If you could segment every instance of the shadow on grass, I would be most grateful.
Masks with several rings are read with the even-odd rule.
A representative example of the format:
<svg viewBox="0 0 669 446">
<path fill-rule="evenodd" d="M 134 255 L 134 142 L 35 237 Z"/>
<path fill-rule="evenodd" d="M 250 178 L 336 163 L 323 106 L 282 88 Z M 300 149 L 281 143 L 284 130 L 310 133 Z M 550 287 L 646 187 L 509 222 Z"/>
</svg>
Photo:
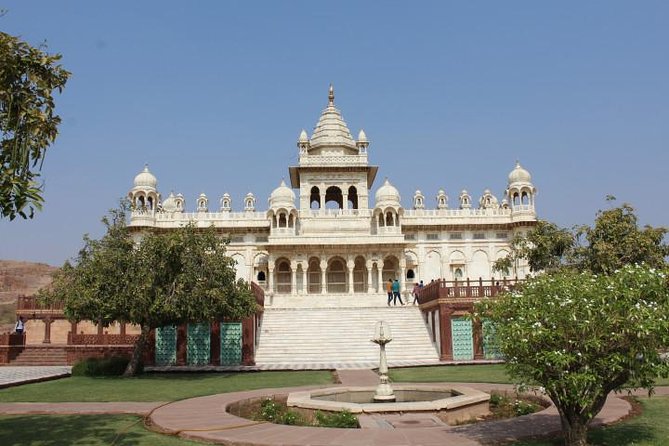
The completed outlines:
<svg viewBox="0 0 669 446">
<path fill-rule="evenodd" d="M 0 443 L 4 446 L 21 446 L 30 445 L 51 446 L 74 445 L 107 445 L 136 444 L 144 436 L 141 431 L 133 430 L 123 431 L 132 427 L 135 421 L 141 427 L 141 420 L 136 417 L 115 417 L 105 420 L 98 416 L 82 415 L 70 415 L 64 416 L 56 415 L 42 416 L 33 415 L 29 416 L 4 416 L 0 418 Z M 121 433 L 122 439 L 117 437 Z"/>
</svg>

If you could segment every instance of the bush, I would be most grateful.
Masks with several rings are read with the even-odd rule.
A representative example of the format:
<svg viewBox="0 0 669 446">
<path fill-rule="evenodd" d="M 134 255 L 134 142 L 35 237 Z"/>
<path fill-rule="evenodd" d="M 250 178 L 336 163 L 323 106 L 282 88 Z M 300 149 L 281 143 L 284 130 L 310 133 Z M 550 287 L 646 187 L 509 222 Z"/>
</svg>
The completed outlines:
<svg viewBox="0 0 669 446">
<path fill-rule="evenodd" d="M 317 411 L 315 416 L 318 426 L 322 427 L 341 428 L 359 428 L 357 417 L 347 410 L 342 411 L 329 414 Z"/>
<path fill-rule="evenodd" d="M 76 363 L 73 367 L 71 372 L 72 376 L 118 376 L 122 375 L 126 368 L 129 361 L 126 357 L 113 356 L 106 358 L 86 358 Z"/>
<path fill-rule="evenodd" d="M 272 399 L 268 398 L 262 401 L 260 411 L 258 418 L 265 421 L 274 422 L 279 422 L 282 414 L 283 409 L 280 404 Z"/>
<path fill-rule="evenodd" d="M 306 424 L 305 420 L 298 412 L 288 409 L 283 414 L 280 419 L 280 423 L 286 425 L 290 425 L 301 426 Z"/>
</svg>

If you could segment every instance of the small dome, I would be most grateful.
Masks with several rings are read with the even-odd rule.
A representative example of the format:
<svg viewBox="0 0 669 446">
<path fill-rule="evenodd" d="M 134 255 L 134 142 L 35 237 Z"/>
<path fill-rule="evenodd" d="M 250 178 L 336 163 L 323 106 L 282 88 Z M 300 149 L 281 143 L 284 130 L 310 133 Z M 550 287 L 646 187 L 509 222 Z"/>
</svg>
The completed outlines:
<svg viewBox="0 0 669 446">
<path fill-rule="evenodd" d="M 416 190 L 414 195 L 417 196 L 422 195 L 422 192 L 420 190 Z"/>
<path fill-rule="evenodd" d="M 174 193 L 170 192 L 169 196 L 162 202 L 162 207 L 163 211 L 168 212 L 173 212 L 177 210 L 177 207 Z"/>
<path fill-rule="evenodd" d="M 200 194 L 199 197 L 200 198 L 204 198 L 206 199 L 207 197 L 205 193 L 204 192 Z"/>
<path fill-rule="evenodd" d="M 508 184 L 517 183 L 531 183 L 531 176 L 529 172 L 521 166 L 517 160 L 514 170 L 511 171 L 508 177 Z"/>
<path fill-rule="evenodd" d="M 157 180 L 155 176 L 150 172 L 148 168 L 148 163 L 144 168 L 142 172 L 137 175 L 134 180 L 134 187 L 139 188 L 146 188 L 155 190 L 157 186 Z"/>
<path fill-rule="evenodd" d="M 299 139 L 298 141 L 304 143 L 304 142 L 308 142 L 308 137 L 307 132 L 303 129 L 300 134 Z"/>
<path fill-rule="evenodd" d="M 295 194 L 292 189 L 288 187 L 282 179 L 280 186 L 275 189 L 271 194 L 269 199 L 270 207 L 279 207 L 283 206 L 288 207 L 295 207 L 294 203 L 295 201 Z"/>
<path fill-rule="evenodd" d="M 368 142 L 368 140 L 364 131 L 364 130 L 361 129 L 358 136 L 358 142 Z"/>
<path fill-rule="evenodd" d="M 376 207 L 393 206 L 400 206 L 400 196 L 398 191 L 395 187 L 391 185 L 386 177 L 384 184 L 376 191 L 375 197 Z"/>
</svg>

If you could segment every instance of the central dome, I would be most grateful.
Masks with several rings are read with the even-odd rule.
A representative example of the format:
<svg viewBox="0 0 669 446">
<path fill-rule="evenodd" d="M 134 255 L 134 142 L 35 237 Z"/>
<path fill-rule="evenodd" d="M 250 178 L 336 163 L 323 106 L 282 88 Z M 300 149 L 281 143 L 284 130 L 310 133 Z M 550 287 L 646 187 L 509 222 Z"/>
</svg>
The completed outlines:
<svg viewBox="0 0 669 446">
<path fill-rule="evenodd" d="M 519 183 L 531 183 L 531 176 L 529 172 L 521 166 L 517 160 L 514 170 L 511 171 L 508 177 L 508 184 Z"/>
</svg>

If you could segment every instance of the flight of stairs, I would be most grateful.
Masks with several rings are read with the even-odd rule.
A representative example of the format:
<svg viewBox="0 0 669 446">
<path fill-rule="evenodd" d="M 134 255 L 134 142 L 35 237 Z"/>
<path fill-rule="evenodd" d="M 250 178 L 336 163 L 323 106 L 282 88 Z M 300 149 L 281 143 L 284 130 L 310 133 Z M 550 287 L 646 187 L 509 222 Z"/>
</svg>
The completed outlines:
<svg viewBox="0 0 669 446">
<path fill-rule="evenodd" d="M 14 366 L 22 366 L 63 365 L 67 365 L 67 355 L 65 349 L 61 347 L 40 347 L 26 346 L 16 357 L 16 358 L 10 361 L 9 365 Z"/>
<path fill-rule="evenodd" d="M 279 308 L 265 308 L 256 355 L 257 366 L 284 368 L 344 368 L 377 367 L 379 359 L 379 346 L 371 342 L 377 321 L 383 320 L 389 324 L 394 339 L 386 347 L 389 366 L 438 363 L 438 354 L 429 336 L 426 325 L 418 308 L 410 305 L 405 306 L 389 307 L 381 300 L 382 304 L 366 307 L 340 307 L 334 298 L 330 307 L 292 308 L 283 305 Z"/>
</svg>

